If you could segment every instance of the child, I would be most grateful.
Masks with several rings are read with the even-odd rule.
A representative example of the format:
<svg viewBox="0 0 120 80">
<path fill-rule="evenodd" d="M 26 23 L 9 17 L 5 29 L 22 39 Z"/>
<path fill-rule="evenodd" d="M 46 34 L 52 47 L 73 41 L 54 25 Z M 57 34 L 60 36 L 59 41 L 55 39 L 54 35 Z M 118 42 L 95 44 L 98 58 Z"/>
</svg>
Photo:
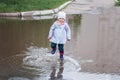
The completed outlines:
<svg viewBox="0 0 120 80">
<path fill-rule="evenodd" d="M 50 29 L 49 33 L 48 40 L 50 40 L 51 44 L 51 48 L 52 48 L 51 54 L 55 54 L 56 50 L 56 46 L 58 45 L 58 47 L 60 55 L 60 60 L 64 60 L 64 56 L 63 58 L 64 52 L 64 45 L 68 39 L 69 42 L 71 38 L 71 31 L 69 26 L 66 22 L 66 14 L 63 12 L 59 12 L 57 16 L 57 19 L 53 24 Z"/>
</svg>

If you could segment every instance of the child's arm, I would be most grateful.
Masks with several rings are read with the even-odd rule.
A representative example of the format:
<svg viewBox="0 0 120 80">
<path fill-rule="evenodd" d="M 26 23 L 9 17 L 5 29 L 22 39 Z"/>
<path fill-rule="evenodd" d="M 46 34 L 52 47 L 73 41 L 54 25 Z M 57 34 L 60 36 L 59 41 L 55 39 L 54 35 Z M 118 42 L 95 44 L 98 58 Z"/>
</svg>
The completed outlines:
<svg viewBox="0 0 120 80">
<path fill-rule="evenodd" d="M 54 31 L 54 24 L 53 24 L 50 29 L 48 37 L 48 41 L 49 40 L 52 38 Z"/>
<path fill-rule="evenodd" d="M 71 32 L 70 28 L 68 24 L 66 24 L 66 30 L 67 36 L 67 40 L 70 41 L 71 37 Z"/>
</svg>

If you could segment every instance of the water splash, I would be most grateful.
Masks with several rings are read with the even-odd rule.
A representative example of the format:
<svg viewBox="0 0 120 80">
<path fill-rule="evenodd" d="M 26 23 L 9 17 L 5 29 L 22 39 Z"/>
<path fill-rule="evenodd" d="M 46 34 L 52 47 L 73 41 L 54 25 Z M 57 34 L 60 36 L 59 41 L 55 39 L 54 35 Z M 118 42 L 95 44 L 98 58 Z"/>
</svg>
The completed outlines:
<svg viewBox="0 0 120 80">
<path fill-rule="evenodd" d="M 31 75 L 32 74 L 35 76 L 31 79 L 29 79 L 22 77 L 12 77 L 7 80 L 120 80 L 120 76 L 119 75 L 105 74 L 101 74 L 85 72 L 80 72 L 81 68 L 79 63 L 74 59 L 70 57 L 65 55 L 65 59 L 63 63 L 60 63 L 62 62 L 58 60 L 59 58 L 59 54 L 57 53 L 54 55 L 50 54 L 48 49 L 46 48 L 40 48 L 34 47 L 32 46 L 31 48 L 30 46 L 26 52 L 26 56 L 23 59 L 23 66 L 24 64 L 23 68 L 24 68 L 31 71 Z M 92 61 L 87 61 L 90 62 Z"/>
<path fill-rule="evenodd" d="M 46 48 L 41 48 L 29 47 L 27 51 L 26 50 L 26 55 L 27 55 L 23 60 L 24 68 L 32 70 L 40 71 L 40 72 L 36 74 L 36 73 L 33 74 L 40 75 L 39 79 L 40 78 L 42 77 L 40 76 L 50 77 L 47 75 L 51 75 L 48 73 L 50 73 L 52 68 L 55 67 L 57 71 L 59 71 L 60 63 L 59 57 L 59 53 L 57 53 L 54 55 L 53 55 L 49 53 L 48 54 L 49 50 Z M 75 60 L 67 56 L 64 56 L 65 60 L 64 58 L 64 63 L 63 68 L 64 66 L 64 72 L 75 71 L 76 71 L 76 72 L 80 70 L 80 66 L 78 62 Z"/>
</svg>

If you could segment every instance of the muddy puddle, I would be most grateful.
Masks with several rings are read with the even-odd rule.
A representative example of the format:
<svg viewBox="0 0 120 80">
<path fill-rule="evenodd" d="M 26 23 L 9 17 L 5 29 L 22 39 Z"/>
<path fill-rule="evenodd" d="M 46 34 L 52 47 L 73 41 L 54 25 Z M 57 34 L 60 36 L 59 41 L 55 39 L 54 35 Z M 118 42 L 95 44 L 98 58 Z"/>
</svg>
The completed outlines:
<svg viewBox="0 0 120 80">
<path fill-rule="evenodd" d="M 120 54 L 120 37 L 119 39 L 120 30 L 119 25 L 120 27 L 120 18 L 119 14 L 120 12 L 119 8 L 112 7 L 110 8 L 103 8 L 99 7 L 94 11 L 86 11 L 85 13 L 81 14 L 73 14 L 67 15 L 67 21 L 69 24 L 71 29 L 72 35 L 72 39 L 71 41 L 66 43 L 65 48 L 65 59 L 62 63 L 59 59 L 59 55 L 58 50 L 55 55 L 51 55 L 50 52 L 50 44 L 47 39 L 48 33 L 50 26 L 54 21 L 53 19 L 31 20 L 26 20 L 4 19 L 0 19 L 0 73 L 0 80 L 120 80 L 120 74 L 119 76 L 120 70 L 119 58 Z"/>
</svg>

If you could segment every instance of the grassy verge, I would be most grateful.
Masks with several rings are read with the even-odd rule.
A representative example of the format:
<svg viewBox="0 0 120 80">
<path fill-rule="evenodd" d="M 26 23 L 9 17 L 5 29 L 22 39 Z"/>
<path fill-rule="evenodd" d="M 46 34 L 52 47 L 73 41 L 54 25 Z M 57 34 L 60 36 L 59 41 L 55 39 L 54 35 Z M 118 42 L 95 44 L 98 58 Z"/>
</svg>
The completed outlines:
<svg viewBox="0 0 120 80">
<path fill-rule="evenodd" d="M 65 2 L 70 0 L 0 0 L 0 12 L 17 12 L 26 11 L 41 10 L 53 9 L 59 6 Z"/>
<path fill-rule="evenodd" d="M 120 6 L 120 0 L 115 0 L 115 4 L 116 6 Z"/>
</svg>

